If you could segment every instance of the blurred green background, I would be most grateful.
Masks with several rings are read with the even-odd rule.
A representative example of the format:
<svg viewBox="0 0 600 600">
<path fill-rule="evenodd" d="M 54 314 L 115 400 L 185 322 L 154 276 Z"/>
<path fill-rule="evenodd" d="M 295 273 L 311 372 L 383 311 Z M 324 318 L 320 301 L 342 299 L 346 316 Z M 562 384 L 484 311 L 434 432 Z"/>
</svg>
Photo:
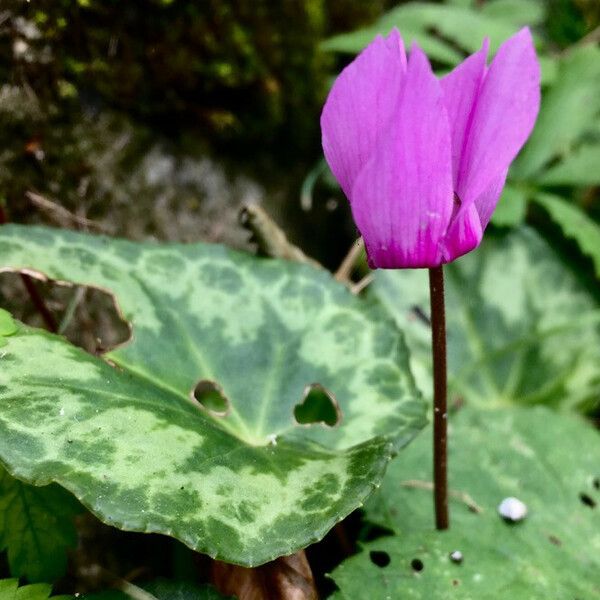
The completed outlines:
<svg viewBox="0 0 600 600">
<path fill-rule="evenodd" d="M 544 68 L 544 104 L 535 133 L 515 166 L 494 223 L 504 228 L 528 219 L 549 235 L 555 235 L 571 254 L 582 250 L 584 270 L 600 269 L 600 250 L 598 186 L 600 182 L 600 3 L 596 0 L 450 0 L 446 2 L 412 2 L 336 0 L 151 0 L 122 3 L 115 0 L 25 0 L 4 4 L 0 12 L 0 192 L 14 221 L 78 225 L 46 200 L 64 207 L 79 217 L 92 219 L 107 233 L 135 238 L 221 241 L 243 248 L 248 238 L 236 219 L 242 202 L 262 203 L 300 246 L 330 267 L 337 265 L 355 235 L 346 203 L 321 161 L 319 113 L 332 78 L 377 33 L 398 26 L 406 40 L 418 39 L 441 74 L 481 45 L 483 35 L 491 36 L 492 48 L 525 23 L 532 26 Z M 562 242 L 562 231 L 576 238 L 576 242 Z"/>
</svg>

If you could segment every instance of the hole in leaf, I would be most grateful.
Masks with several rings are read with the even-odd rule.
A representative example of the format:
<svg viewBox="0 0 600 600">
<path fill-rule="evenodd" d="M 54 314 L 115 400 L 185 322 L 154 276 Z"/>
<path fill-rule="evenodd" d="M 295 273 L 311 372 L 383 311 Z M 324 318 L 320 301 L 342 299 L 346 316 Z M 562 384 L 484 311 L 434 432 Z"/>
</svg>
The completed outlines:
<svg viewBox="0 0 600 600">
<path fill-rule="evenodd" d="M 411 567 L 415 572 L 419 572 L 423 571 L 424 567 L 424 564 L 420 559 L 416 558 L 411 561 Z"/>
<path fill-rule="evenodd" d="M 580 493 L 579 496 L 581 502 L 585 505 L 591 508 L 595 508 L 596 506 L 596 502 L 592 497 L 585 493 Z"/>
<path fill-rule="evenodd" d="M 297 404 L 294 409 L 294 417 L 299 424 L 315 424 L 322 423 L 331 427 L 336 426 L 341 420 L 341 412 L 334 396 L 319 384 L 313 384 L 305 388 L 304 397 L 301 403 Z"/>
<path fill-rule="evenodd" d="M 124 344 L 130 340 L 131 334 L 130 324 L 123 318 L 119 310 L 114 296 L 108 292 L 94 287 L 80 286 L 40 279 L 31 277 L 30 281 L 54 320 L 60 334 L 65 336 L 71 343 L 82 348 L 92 354 L 102 354 Z M 18 319 L 31 326 L 45 328 L 44 321 L 26 289 L 18 273 L 5 272 L 0 275 L 0 303 Z"/>
<path fill-rule="evenodd" d="M 191 397 L 199 403 L 204 408 L 216 416 L 226 416 L 229 409 L 229 402 L 222 390 L 215 382 L 208 380 L 200 380 L 191 393 Z"/>
<path fill-rule="evenodd" d="M 391 561 L 391 559 L 388 553 L 384 551 L 370 551 L 369 556 L 372 563 L 381 568 L 383 568 L 389 565 Z"/>
</svg>

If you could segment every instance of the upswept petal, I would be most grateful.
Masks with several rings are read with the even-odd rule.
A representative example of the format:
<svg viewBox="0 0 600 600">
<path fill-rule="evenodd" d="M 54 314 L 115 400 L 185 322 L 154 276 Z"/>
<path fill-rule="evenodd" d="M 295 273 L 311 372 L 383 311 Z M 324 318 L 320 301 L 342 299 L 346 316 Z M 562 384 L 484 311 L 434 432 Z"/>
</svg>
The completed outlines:
<svg viewBox="0 0 600 600">
<path fill-rule="evenodd" d="M 399 98 L 394 113 L 373 155 L 356 179 L 352 190 L 351 205 L 355 221 L 364 239 L 370 263 L 373 267 L 388 268 L 413 268 L 438 266 L 443 260 L 440 243 L 446 231 L 452 212 L 452 175 L 450 130 L 440 84 L 432 72 L 427 58 L 418 46 L 413 45 Z"/>
<path fill-rule="evenodd" d="M 446 76 L 441 79 L 441 83 L 444 94 L 444 100 L 447 111 L 451 129 L 453 174 L 455 186 L 457 182 L 460 168 L 461 159 L 472 120 L 477 96 L 486 71 L 486 62 L 489 46 L 489 41 L 486 37 L 480 50 L 469 57 Z"/>
<path fill-rule="evenodd" d="M 474 203 L 472 203 L 469 207 L 454 218 L 444 239 L 442 247 L 443 257 L 443 262 L 448 263 L 476 248 L 481 242 L 483 235 L 483 229 L 481 223 L 480 218 Z"/>
<path fill-rule="evenodd" d="M 329 94 L 321 115 L 322 143 L 327 162 L 346 195 L 350 200 L 353 182 L 359 172 L 368 161 L 380 139 L 380 134 L 387 124 L 398 101 L 402 80 L 406 71 L 406 56 L 400 33 L 395 28 L 386 39 L 379 36 L 348 65 L 337 78 Z"/>
<path fill-rule="evenodd" d="M 529 28 L 524 28 L 501 46 L 486 74 L 480 88 L 460 163 L 456 190 L 462 201 L 461 211 L 465 209 L 488 189 L 492 184 L 508 167 L 526 140 L 534 126 L 540 103 L 540 70 Z"/>
<path fill-rule="evenodd" d="M 463 211 L 457 211 L 457 215 L 452 219 L 443 243 L 444 262 L 450 262 L 476 248 L 480 243 L 503 189 L 507 173 L 506 169 L 482 194 Z"/>
</svg>

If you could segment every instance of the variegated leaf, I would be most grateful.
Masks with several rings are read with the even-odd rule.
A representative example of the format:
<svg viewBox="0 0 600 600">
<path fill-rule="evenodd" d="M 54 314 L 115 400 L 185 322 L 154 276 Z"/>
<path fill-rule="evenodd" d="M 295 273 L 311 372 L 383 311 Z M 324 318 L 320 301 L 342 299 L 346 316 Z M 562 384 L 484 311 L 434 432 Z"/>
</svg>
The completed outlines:
<svg viewBox="0 0 600 600">
<path fill-rule="evenodd" d="M 67 343 L 63 338 L 23 325 L 3 340 L 0 377 L 0 457 L 14 475 L 34 484 L 57 482 L 72 492 L 103 521 L 121 528 L 172 535 L 195 549 L 230 562 L 253 566 L 295 551 L 322 537 L 331 526 L 357 507 L 380 481 L 391 454 L 411 439 L 424 424 L 424 406 L 413 383 L 401 334 L 378 302 L 356 299 L 326 272 L 305 265 L 248 256 L 214 245 L 141 244 L 50 229 L 7 226 L 0 228 L 0 270 L 25 270 L 57 280 L 97 287 L 114 294 L 121 313 L 132 325 L 132 340 L 100 360 Z M 342 419 L 336 427 L 298 424 L 293 409 L 301 402 L 308 385 L 321 384 L 338 404 Z M 229 402 L 225 416 L 207 410 L 192 397 L 198 381 L 215 382 Z"/>
</svg>

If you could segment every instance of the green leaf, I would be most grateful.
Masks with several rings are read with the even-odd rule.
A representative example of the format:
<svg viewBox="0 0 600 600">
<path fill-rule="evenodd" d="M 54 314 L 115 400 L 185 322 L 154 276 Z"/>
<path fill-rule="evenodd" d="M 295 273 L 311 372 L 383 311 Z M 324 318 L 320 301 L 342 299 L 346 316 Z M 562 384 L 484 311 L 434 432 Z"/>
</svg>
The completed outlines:
<svg viewBox="0 0 600 600">
<path fill-rule="evenodd" d="M 525 220 L 527 207 L 527 193 L 522 189 L 507 184 L 504 189 L 497 207 L 492 216 L 492 223 L 497 226 L 506 227 L 511 227 L 522 224 Z"/>
<path fill-rule="evenodd" d="M 15 333 L 18 328 L 16 323 L 10 314 L 10 313 L 5 310 L 0 308 L 0 336 L 9 336 Z"/>
<path fill-rule="evenodd" d="M 450 500 L 451 528 L 443 532 L 434 530 L 432 493 L 424 484 L 431 481 L 431 444 L 429 435 L 421 435 L 391 466 L 380 490 L 365 507 L 368 520 L 395 531 L 396 535 L 366 544 L 360 554 L 346 561 L 331 575 L 341 590 L 334 598 L 354 600 L 367 590 L 370 600 L 393 598 L 436 599 L 494 599 L 529 600 L 533 598 L 597 598 L 600 593 L 600 510 L 600 435 L 579 418 L 555 414 L 542 407 L 479 412 L 466 407 L 449 419 L 450 488 L 455 495 Z M 505 523 L 496 512 L 498 506 L 505 497 L 516 497 L 527 505 L 528 513 L 523 521 L 512 524 Z M 463 554 L 463 563 L 453 563 L 448 555 L 457 550 Z M 466 504 L 474 501 L 484 512 L 474 513 Z"/>
<path fill-rule="evenodd" d="M 19 587 L 17 579 L 5 579 L 0 581 L 0 600 L 46 600 L 50 597 L 52 589 L 50 585 L 44 584 L 35 584 Z M 52 596 L 52 600 L 72 600 L 72 596 Z"/>
<path fill-rule="evenodd" d="M 222 596 L 213 586 L 206 585 L 200 586 L 185 582 L 177 582 L 165 580 L 157 580 L 143 587 L 159 600 L 222 600 L 226 596 Z"/>
<path fill-rule="evenodd" d="M 374 26 L 349 33 L 335 36 L 325 41 L 322 45 L 323 50 L 342 52 L 358 53 L 378 34 L 387 34 L 394 27 L 398 27 L 406 43 L 415 40 L 431 58 L 449 66 L 457 64 L 465 55 L 456 49 L 456 45 L 467 53 L 471 53 L 479 49 L 485 36 L 490 38 L 492 51 L 495 52 L 499 45 L 518 30 L 522 24 L 523 14 L 510 16 L 510 12 L 499 10 L 504 17 L 488 16 L 484 13 L 467 7 L 411 2 L 400 6 L 383 15 Z"/>
<path fill-rule="evenodd" d="M 118 590 L 109 590 L 91 594 L 85 594 L 81 596 L 81 600 L 131 600 L 130 596 Z"/>
<path fill-rule="evenodd" d="M 13 335 L 17 331 L 18 327 L 16 323 L 10 314 L 5 310 L 0 308 L 0 348 L 6 345 L 6 341 L 3 337 Z"/>
<path fill-rule="evenodd" d="M 600 170 L 598 167 L 600 164 L 600 143 L 594 144 L 584 144 L 572 153 L 566 156 L 564 160 L 547 170 L 540 178 L 540 183 L 544 185 L 590 186 L 600 185 Z"/>
<path fill-rule="evenodd" d="M 578 141 L 589 128 L 600 111 L 600 49 L 592 45 L 588 45 L 573 50 L 559 61 L 558 70 L 554 85 L 543 94 L 542 105 L 533 134 L 510 172 L 522 179 L 536 176 L 541 169 L 554 158 L 567 156 Z"/>
<path fill-rule="evenodd" d="M 31 581 L 54 581 L 64 574 L 66 567 L 66 550 L 76 545 L 77 538 L 73 520 L 75 515 L 82 510 L 80 506 L 67 492 L 57 486 L 34 487 L 16 480 L 0 467 L 0 549 L 8 549 L 8 556 L 11 574 L 20 577 L 25 576 Z"/>
<path fill-rule="evenodd" d="M 554 84 L 558 75 L 558 60 L 554 56 L 544 55 L 538 55 L 541 72 L 541 86 L 544 87 Z"/>
<path fill-rule="evenodd" d="M 8 342 L 0 376 L 0 456 L 14 475 L 33 484 L 58 483 L 72 492 L 103 521 L 124 529 L 172 535 L 192 548 L 233 563 L 252 566 L 295 551 L 322 537 L 334 524 L 355 509 L 379 482 L 392 452 L 408 442 L 425 425 L 424 408 L 408 368 L 408 355 L 401 335 L 380 304 L 355 297 L 323 270 L 285 261 L 255 258 L 214 245 L 141 244 L 50 229 L 7 226 L 0 228 L 0 268 L 42 272 L 54 279 L 98 287 L 115 294 L 120 310 L 133 327 L 132 341 L 107 355 L 110 363 L 77 349 L 58 336 L 24 326 Z M 319 383 L 339 406 L 342 416 L 339 426 L 298 425 L 293 414 L 309 385 Z M 225 417 L 203 408 L 192 396 L 198 381 L 213 382 L 230 403 Z"/>
<path fill-rule="evenodd" d="M 179 582 L 160 579 L 145 585 L 142 589 L 131 585 L 138 593 L 133 593 L 129 594 L 121 591 L 109 591 L 86 595 L 82 596 L 82 600 L 140 600 L 140 593 L 144 594 L 145 600 L 224 600 L 231 597 L 222 596 L 212 585 L 203 585 L 199 586 L 189 582 Z"/>
<path fill-rule="evenodd" d="M 547 210 L 550 216 L 562 229 L 565 235 L 575 240 L 583 253 L 591 257 L 595 267 L 596 274 L 600 277 L 600 226 L 595 222 L 583 211 L 575 205 L 566 201 L 562 197 L 544 193 L 538 193 L 533 200 Z"/>
<path fill-rule="evenodd" d="M 450 487 L 454 494 L 450 501 L 451 528 L 441 533 L 433 527 L 431 493 L 424 484 L 430 481 L 431 443 L 423 434 L 390 469 L 381 489 L 366 506 L 367 517 L 373 522 L 393 530 L 396 535 L 366 544 L 361 554 L 346 561 L 331 575 L 341 590 L 334 598 L 357 598 L 360 590 L 368 589 L 372 598 L 466 598 L 526 600 L 533 598 L 596 598 L 600 592 L 600 536 L 596 535 L 600 528 L 600 435 L 578 418 L 557 415 L 542 407 L 479 412 L 466 408 L 450 419 Z M 496 509 L 505 497 L 516 497 L 527 505 L 528 513 L 522 522 L 511 524 L 502 521 Z M 458 550 L 463 554 L 462 563 L 452 562 L 450 554 Z M 474 502 L 483 511 L 477 514 L 467 507 Z"/>
<path fill-rule="evenodd" d="M 490 0 L 482 4 L 479 12 L 486 17 L 510 22 L 520 27 L 527 26 L 533 26 L 542 22 L 545 18 L 545 7 L 543 3 L 537 0 Z"/>
<path fill-rule="evenodd" d="M 600 396 L 600 313 L 596 300 L 546 243 L 532 230 L 525 228 L 500 236 L 486 236 L 480 248 L 445 267 L 448 345 L 449 393 L 450 403 L 464 399 L 473 404 L 488 407 L 510 403 L 533 404 L 540 403 L 567 408 L 579 405 L 586 409 L 598 404 Z M 386 306 L 406 335 L 411 353 L 411 365 L 422 391 L 430 396 L 431 386 L 430 328 L 423 317 L 429 315 L 429 294 L 426 270 L 377 271 L 371 290 Z"/>
</svg>

